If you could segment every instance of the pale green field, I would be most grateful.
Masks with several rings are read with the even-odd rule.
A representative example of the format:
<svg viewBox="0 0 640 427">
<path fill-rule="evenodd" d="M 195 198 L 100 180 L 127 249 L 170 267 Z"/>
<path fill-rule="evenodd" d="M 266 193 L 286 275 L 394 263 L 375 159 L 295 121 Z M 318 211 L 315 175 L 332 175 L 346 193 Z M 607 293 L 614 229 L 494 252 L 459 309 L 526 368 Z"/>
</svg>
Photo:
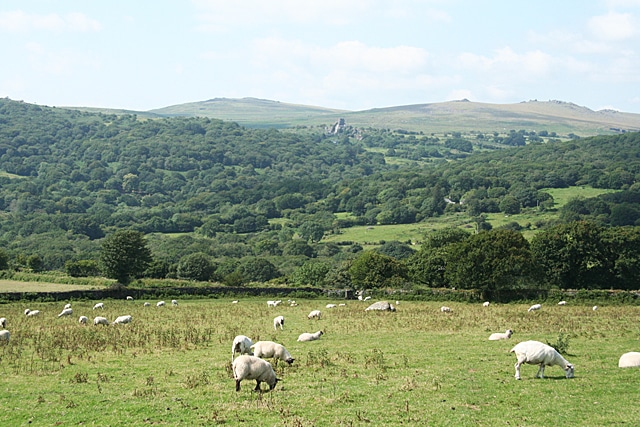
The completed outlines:
<svg viewBox="0 0 640 427">
<path fill-rule="evenodd" d="M 637 389 L 640 369 L 617 369 L 617 360 L 623 352 L 640 350 L 640 307 L 603 306 L 596 312 L 585 306 L 545 304 L 539 312 L 527 313 L 525 305 L 491 305 L 448 303 L 453 313 L 440 313 L 440 303 L 400 301 L 397 313 L 364 312 L 367 302 L 347 301 L 347 306 L 325 310 L 326 300 L 303 300 L 295 307 L 266 308 L 266 297 L 231 304 L 230 300 L 181 300 L 179 307 L 142 307 L 142 301 L 105 301 L 105 311 L 92 311 L 93 301 L 73 302 L 74 318 L 56 318 L 64 302 L 0 304 L 0 317 L 7 317 L 12 336 L 9 344 L 0 345 L 0 368 L 2 372 L 0 426 L 94 425 L 105 426 L 177 425 L 317 426 L 414 425 L 437 426 L 487 426 L 506 425 L 533 426 L 572 425 L 588 426 L 636 425 L 640 415 Z M 292 366 L 279 365 L 276 369 L 281 381 L 272 393 L 259 394 L 252 391 L 255 381 L 243 382 L 241 391 L 236 393 L 230 369 L 230 345 L 236 334 L 283 343 L 296 360 Z M 576 377 L 567 381 L 559 367 L 546 368 L 547 379 L 533 379 L 537 366 L 522 366 L 522 382 L 513 379 L 515 358 L 509 351 L 519 341 L 531 339 L 554 342 L 560 333 L 571 335 L 567 359 L 576 366 Z M 125 314 L 134 315 L 132 324 L 106 327 L 82 326 L 76 320 L 80 314 L 110 318 Z M 295 341 L 300 332 L 325 331 L 322 339 L 307 344 Z M 488 334 L 512 328 L 515 334 L 509 341 L 487 341 Z M 281 314 L 285 316 L 285 331 L 273 331 L 272 318 Z M 26 318 L 22 312 L 26 307 L 43 311 L 40 318 Z M 325 315 L 318 321 L 305 318 L 311 309 L 321 309 Z"/>
</svg>

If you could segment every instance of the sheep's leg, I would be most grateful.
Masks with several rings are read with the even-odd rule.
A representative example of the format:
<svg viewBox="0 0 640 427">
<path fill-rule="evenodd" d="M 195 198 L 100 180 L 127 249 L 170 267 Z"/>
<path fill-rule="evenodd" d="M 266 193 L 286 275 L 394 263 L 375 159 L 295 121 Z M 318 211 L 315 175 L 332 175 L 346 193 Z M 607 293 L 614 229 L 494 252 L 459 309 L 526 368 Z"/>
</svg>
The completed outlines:
<svg viewBox="0 0 640 427">
<path fill-rule="evenodd" d="M 240 380 L 236 380 L 236 392 L 240 391 L 240 382 L 241 382 Z"/>
<path fill-rule="evenodd" d="M 256 386 L 254 390 L 255 391 L 261 391 L 260 386 L 261 381 L 257 380 L 256 381 Z"/>
<path fill-rule="evenodd" d="M 515 378 L 516 380 L 520 380 L 521 379 L 520 374 L 520 367 L 522 363 L 523 362 L 517 361 L 515 365 Z"/>
<path fill-rule="evenodd" d="M 544 370 L 545 366 L 544 363 L 542 363 L 539 368 L 538 373 L 537 371 L 536 377 L 538 377 L 542 379 L 544 379 Z"/>
</svg>

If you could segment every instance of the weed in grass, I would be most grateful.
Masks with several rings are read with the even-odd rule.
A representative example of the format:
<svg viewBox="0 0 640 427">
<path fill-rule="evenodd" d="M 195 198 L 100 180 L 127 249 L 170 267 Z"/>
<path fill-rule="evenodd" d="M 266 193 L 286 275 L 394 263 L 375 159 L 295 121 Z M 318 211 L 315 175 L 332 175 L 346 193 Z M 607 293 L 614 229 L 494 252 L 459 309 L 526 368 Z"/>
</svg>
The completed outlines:
<svg viewBox="0 0 640 427">
<path fill-rule="evenodd" d="M 371 355 L 367 355 L 365 358 L 365 367 L 369 367 L 372 366 L 384 372 L 386 370 L 384 354 L 381 350 L 374 348 Z"/>
<path fill-rule="evenodd" d="M 77 372 L 79 373 L 76 373 L 73 379 L 74 382 L 78 384 L 85 383 L 89 382 L 88 381 L 89 376 L 87 373 L 83 373 Z"/>
<path fill-rule="evenodd" d="M 559 334 L 555 343 L 546 342 L 548 343 L 546 344 L 552 347 L 561 354 L 568 355 L 569 341 L 569 335 L 561 333 L 562 334 Z"/>
<path fill-rule="evenodd" d="M 185 388 L 189 389 L 193 389 L 197 387 L 206 385 L 210 384 L 210 377 L 207 371 L 203 371 L 198 374 L 188 374 L 185 379 L 184 384 Z"/>
</svg>

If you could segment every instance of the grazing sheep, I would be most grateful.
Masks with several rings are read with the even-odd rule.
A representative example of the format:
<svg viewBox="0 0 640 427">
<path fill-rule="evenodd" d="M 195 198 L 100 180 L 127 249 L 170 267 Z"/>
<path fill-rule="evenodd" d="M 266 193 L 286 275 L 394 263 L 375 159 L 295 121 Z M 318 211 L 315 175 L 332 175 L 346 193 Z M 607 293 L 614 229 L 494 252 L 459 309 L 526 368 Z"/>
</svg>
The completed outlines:
<svg viewBox="0 0 640 427">
<path fill-rule="evenodd" d="M 171 301 L 172 306 L 178 306 L 178 301 L 174 299 Z"/>
<path fill-rule="evenodd" d="M 270 341 L 261 341 L 254 343 L 251 347 L 253 350 L 253 355 L 257 357 L 264 358 L 272 358 L 276 360 L 281 360 L 287 362 L 289 365 L 293 363 L 295 359 L 291 355 L 286 349 L 283 345 Z"/>
<path fill-rule="evenodd" d="M 131 301 L 133 301 L 134 300 L 132 296 L 126 296 L 126 300 Z"/>
<path fill-rule="evenodd" d="M 396 310 L 394 305 L 386 301 L 380 301 L 370 305 L 370 306 L 365 309 L 365 311 L 388 311 L 395 312 Z"/>
<path fill-rule="evenodd" d="M 80 316 L 79 319 L 79 323 L 85 325 L 88 323 L 88 318 L 85 316 Z"/>
<path fill-rule="evenodd" d="M 57 317 L 59 318 L 63 316 L 70 316 L 73 314 L 73 310 L 71 308 L 68 308 L 64 309 L 59 313 Z"/>
<path fill-rule="evenodd" d="M 157 302 L 156 306 L 159 307 L 161 307 L 165 305 L 165 301 L 160 301 L 158 302 Z"/>
<path fill-rule="evenodd" d="M 246 355 L 242 355 L 233 361 L 232 366 L 233 373 L 236 384 L 236 391 L 240 391 L 240 384 L 243 379 L 251 380 L 255 379 L 257 383 L 254 390 L 262 392 L 260 385 L 261 382 L 267 382 L 270 391 L 274 389 L 278 380 L 271 364 L 264 360 L 254 356 Z"/>
<path fill-rule="evenodd" d="M 34 310 L 26 309 L 25 312 L 24 312 L 27 317 L 32 317 L 40 315 L 40 311 L 38 310 Z"/>
<path fill-rule="evenodd" d="M 530 307 L 529 306 L 528 312 L 539 310 L 542 308 L 541 304 L 535 304 Z"/>
<path fill-rule="evenodd" d="M 299 342 L 306 342 L 311 341 L 318 340 L 323 333 L 322 331 L 318 331 L 314 333 L 304 333 L 300 334 L 297 340 Z"/>
<path fill-rule="evenodd" d="M 593 306 L 592 310 L 594 311 L 598 310 L 598 306 Z"/>
<path fill-rule="evenodd" d="M 98 303 L 97 303 L 93 306 L 93 310 L 100 308 L 100 309 L 104 309 L 104 303 L 100 302 Z"/>
<path fill-rule="evenodd" d="M 535 377 L 544 378 L 544 372 L 545 366 L 560 366 L 565 372 L 566 378 L 574 378 L 574 366 L 561 356 L 553 347 L 538 341 L 525 341 L 518 344 L 509 351 L 516 353 L 517 360 L 515 367 L 515 376 L 516 380 L 520 380 L 520 366 L 524 363 L 535 365 L 539 365 L 539 369 Z"/>
<path fill-rule="evenodd" d="M 347 305 L 345 303 L 341 303 L 340 302 L 339 307 L 344 307 Z"/>
<path fill-rule="evenodd" d="M 236 353 L 239 353 L 240 355 L 247 354 L 251 355 L 251 347 L 253 344 L 252 340 L 246 336 L 242 335 L 237 335 L 234 339 L 232 346 L 232 363 Z"/>
<path fill-rule="evenodd" d="M 10 339 L 10 333 L 8 330 L 4 329 L 2 330 L 0 330 L 0 342 L 4 341 L 4 342 L 8 343 Z"/>
<path fill-rule="evenodd" d="M 272 300 L 268 300 L 267 303 L 268 307 L 276 307 L 283 301 L 279 300 L 274 301 Z"/>
<path fill-rule="evenodd" d="M 71 304 L 69 303 L 68 303 L 63 307 L 63 311 L 64 309 L 68 309 L 71 308 Z"/>
<path fill-rule="evenodd" d="M 321 311 L 317 310 L 312 310 L 308 315 L 308 319 L 310 319 L 314 318 L 320 320 L 322 315 Z"/>
<path fill-rule="evenodd" d="M 132 320 L 132 316 L 130 315 L 123 315 L 125 316 L 120 316 L 115 319 L 112 323 L 112 325 L 121 324 L 126 324 L 131 322 Z"/>
<path fill-rule="evenodd" d="M 151 304 L 148 302 L 144 302 L 143 306 L 145 307 L 149 307 Z"/>
<path fill-rule="evenodd" d="M 278 316 L 274 318 L 273 325 L 275 330 L 277 330 L 278 325 L 282 331 L 283 330 L 284 320 L 284 316 Z"/>
<path fill-rule="evenodd" d="M 6 328 L 6 318 L 2 317 L 1 319 L 0 317 L 0 327 L 5 328 Z"/>
<path fill-rule="evenodd" d="M 490 306 L 490 302 L 489 301 L 485 301 L 483 304 L 483 307 L 488 307 Z"/>
<path fill-rule="evenodd" d="M 622 368 L 635 367 L 640 367 L 640 352 L 629 352 L 622 355 L 619 360 L 618 367 Z"/>
<path fill-rule="evenodd" d="M 93 321 L 94 326 L 99 325 L 105 325 L 105 326 L 109 324 L 108 320 L 104 317 L 98 316 L 99 317 L 95 317 Z"/>
<path fill-rule="evenodd" d="M 562 305 L 560 306 L 566 305 L 566 301 L 563 300 L 563 301 L 558 302 L 558 305 Z"/>
<path fill-rule="evenodd" d="M 234 300 L 233 302 L 232 300 L 232 304 L 237 304 L 238 302 L 238 300 Z"/>
<path fill-rule="evenodd" d="M 501 333 L 492 333 L 489 338 L 489 340 L 501 340 L 508 339 L 512 336 L 513 331 L 509 329 L 505 331 L 507 332 Z"/>
<path fill-rule="evenodd" d="M 452 312 L 451 308 L 447 306 L 443 306 L 440 308 L 441 312 L 445 313 L 449 313 Z"/>
<path fill-rule="evenodd" d="M 328 309 L 334 308 L 338 306 L 335 304 L 327 304 L 326 307 Z"/>
</svg>

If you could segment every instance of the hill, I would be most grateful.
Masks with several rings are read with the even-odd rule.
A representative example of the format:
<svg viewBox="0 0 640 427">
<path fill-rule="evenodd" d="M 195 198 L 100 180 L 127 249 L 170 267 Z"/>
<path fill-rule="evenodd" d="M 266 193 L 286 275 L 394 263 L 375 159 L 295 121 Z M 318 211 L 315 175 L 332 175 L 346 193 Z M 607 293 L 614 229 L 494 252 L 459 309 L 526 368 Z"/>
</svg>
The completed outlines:
<svg viewBox="0 0 640 427">
<path fill-rule="evenodd" d="M 401 129 L 429 134 L 457 131 L 466 132 L 504 132 L 511 129 L 533 131 L 545 130 L 567 135 L 571 133 L 581 136 L 590 136 L 640 130 L 640 114 L 627 113 L 610 110 L 595 111 L 569 102 L 557 101 L 530 101 L 513 104 L 495 104 L 472 102 L 465 100 L 370 109 L 362 111 L 346 111 L 250 98 L 237 99 L 217 98 L 210 100 L 177 105 L 151 110 L 147 113 L 169 117 L 174 116 L 207 117 L 233 121 L 249 127 L 267 127 L 284 128 L 288 127 L 330 125 L 343 117 L 349 125 L 360 128 Z"/>
</svg>

